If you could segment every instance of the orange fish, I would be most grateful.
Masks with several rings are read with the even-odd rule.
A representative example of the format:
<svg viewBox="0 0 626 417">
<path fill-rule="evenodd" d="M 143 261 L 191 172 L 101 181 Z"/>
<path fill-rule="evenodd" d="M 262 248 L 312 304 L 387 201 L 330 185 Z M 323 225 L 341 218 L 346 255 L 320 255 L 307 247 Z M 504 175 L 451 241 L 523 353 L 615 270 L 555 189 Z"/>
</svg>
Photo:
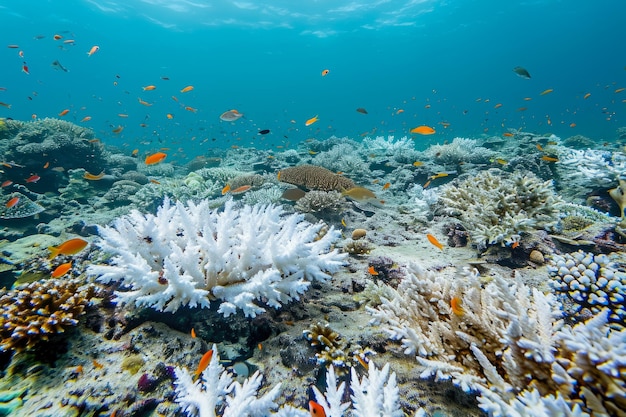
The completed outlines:
<svg viewBox="0 0 626 417">
<path fill-rule="evenodd" d="M 540 151 L 544 151 L 544 150 L 541 145 L 542 144 L 537 143 L 536 146 L 536 148 Z"/>
<path fill-rule="evenodd" d="M 329 74 L 329 70 L 328 69 L 324 69 L 321 73 L 321 74 L 323 77 Z"/>
<path fill-rule="evenodd" d="M 82 239 L 78 238 L 73 238 L 62 243 L 61 245 L 48 247 L 48 250 L 51 252 L 48 259 L 53 259 L 59 255 L 73 255 L 78 253 L 85 248 L 88 244 L 88 242 Z"/>
<path fill-rule="evenodd" d="M 369 266 L 368 269 L 368 273 L 373 276 L 376 276 L 380 274 L 377 272 L 373 266 Z"/>
<path fill-rule="evenodd" d="M 494 109 L 496 109 L 502 107 L 502 104 L 501 103 L 497 103 L 494 107 Z"/>
<path fill-rule="evenodd" d="M 384 184 L 382 188 L 384 190 L 388 189 L 389 188 L 391 184 L 388 182 Z"/>
<path fill-rule="evenodd" d="M 103 170 L 102 172 L 96 175 L 92 174 L 86 171 L 83 177 L 83 178 L 89 180 L 99 180 L 103 178 L 105 174 Z"/>
<path fill-rule="evenodd" d="M 92 361 L 94 367 L 97 369 L 101 369 L 105 366 L 103 364 L 95 360 Z"/>
<path fill-rule="evenodd" d="M 540 93 L 541 96 L 546 95 L 553 92 L 555 90 L 551 89 L 547 89 Z"/>
<path fill-rule="evenodd" d="M 190 334 L 192 338 L 196 338 L 196 334 L 194 328 L 192 328 L 190 332 Z"/>
<path fill-rule="evenodd" d="M 120 125 L 118 125 L 118 127 L 112 130 L 112 133 L 117 134 L 121 133 L 123 131 L 124 127 Z"/>
<path fill-rule="evenodd" d="M 185 106 L 187 107 L 184 107 L 184 109 L 193 113 L 196 113 L 197 111 L 198 110 L 194 108 L 189 106 Z"/>
<path fill-rule="evenodd" d="M 85 116 L 82 120 L 81 118 L 81 122 L 86 122 L 91 120 L 93 118 L 90 116 Z"/>
<path fill-rule="evenodd" d="M 69 113 L 69 109 L 65 109 L 59 113 L 58 116 L 61 117 L 65 116 L 66 115 Z"/>
<path fill-rule="evenodd" d="M 42 178 L 36 174 L 34 174 L 29 177 L 30 178 L 25 179 L 25 182 L 30 183 L 35 183 L 37 182 Z"/>
<path fill-rule="evenodd" d="M 49 162 L 46 162 L 43 166 L 44 169 L 47 169 L 49 166 L 50 165 Z"/>
<path fill-rule="evenodd" d="M 160 185 L 160 182 L 154 179 L 150 179 L 149 181 L 153 184 L 158 185 Z"/>
<path fill-rule="evenodd" d="M 71 261 L 60 265 L 52 271 L 51 276 L 53 278 L 58 278 L 64 275 L 70 270 L 72 266 L 72 262 Z"/>
<path fill-rule="evenodd" d="M 515 135 L 509 132 L 506 132 L 502 134 L 504 135 L 502 136 L 507 137 L 512 137 Z"/>
<path fill-rule="evenodd" d="M 131 156 L 136 157 L 138 155 L 139 149 L 135 149 L 131 152 Z"/>
<path fill-rule="evenodd" d="M 615 90 L 614 93 L 619 93 L 626 90 L 626 88 L 619 88 Z"/>
<path fill-rule="evenodd" d="M 311 417 L 326 417 L 326 414 L 324 408 L 318 403 L 310 399 L 309 404 L 309 409 Z"/>
<path fill-rule="evenodd" d="M 404 110 L 402 109 L 398 109 L 396 112 L 396 114 L 400 114 L 404 112 Z"/>
<path fill-rule="evenodd" d="M 576 127 L 576 123 L 570 123 L 569 127 L 572 128 Z"/>
<path fill-rule="evenodd" d="M 583 97 L 583 99 L 588 99 L 591 95 L 591 93 L 586 93 Z"/>
<path fill-rule="evenodd" d="M 558 158 L 547 156 L 545 155 L 540 158 L 543 160 L 549 162 L 557 162 L 558 160 Z"/>
<path fill-rule="evenodd" d="M 462 306 L 462 301 L 460 297 L 452 297 L 450 301 L 451 309 L 454 314 L 458 316 L 462 316 L 464 314 L 464 310 Z"/>
<path fill-rule="evenodd" d="M 181 93 L 185 93 L 193 90 L 194 88 L 194 87 L 190 85 L 188 86 L 187 86 L 180 90 Z"/>
<path fill-rule="evenodd" d="M 431 234 L 427 234 L 426 236 L 429 242 L 433 245 L 441 250 L 443 250 L 443 245 Z"/>
<path fill-rule="evenodd" d="M 250 185 L 244 185 L 230 191 L 232 195 L 244 193 L 245 192 L 252 188 L 251 187 Z"/>
<path fill-rule="evenodd" d="M 171 120 L 172 119 L 175 117 L 170 113 L 169 113 L 165 115 L 167 116 L 166 117 Z"/>
<path fill-rule="evenodd" d="M 95 45 L 91 47 L 91 49 L 87 53 L 88 57 L 92 56 L 94 54 L 99 51 L 100 47 L 96 45 Z"/>
<path fill-rule="evenodd" d="M 53 37 L 54 40 L 58 40 L 62 39 L 62 36 L 57 34 L 56 33 Z"/>
<path fill-rule="evenodd" d="M 221 194 L 224 195 L 229 192 L 231 188 L 230 185 L 231 184 L 228 184 L 222 189 Z M 279 173 L 280 175 L 280 172 Z"/>
<path fill-rule="evenodd" d="M 213 353 L 213 349 L 210 349 L 202 356 L 197 368 L 195 372 L 195 376 L 199 376 L 208 366 L 212 358 Z"/>
<path fill-rule="evenodd" d="M 432 129 L 434 128 L 427 126 L 423 125 L 417 127 L 410 130 L 410 133 L 425 135 L 430 135 L 436 133 L 435 129 Z"/>
<path fill-rule="evenodd" d="M 145 101 L 140 98 L 138 98 L 139 103 L 145 106 L 152 106 L 152 104 Z"/>
<path fill-rule="evenodd" d="M 20 199 L 20 197 L 13 197 L 6 203 L 6 207 L 9 208 L 11 208 L 17 205 Z"/>
<path fill-rule="evenodd" d="M 164 160 L 167 156 L 168 155 L 162 152 L 158 152 L 153 154 L 146 157 L 145 159 L 145 163 L 146 165 L 150 165 L 158 163 Z"/>
<path fill-rule="evenodd" d="M 151 91 L 156 89 L 156 86 L 152 85 L 149 85 L 141 88 L 145 91 Z"/>
<path fill-rule="evenodd" d="M 9 186 L 14 183 L 12 182 L 14 181 L 8 180 L 4 181 L 0 186 L 0 188 L 4 188 Z"/>
<path fill-rule="evenodd" d="M 309 119 L 305 122 L 305 126 L 309 126 L 313 124 L 319 120 L 317 115 L 314 117 Z"/>
</svg>

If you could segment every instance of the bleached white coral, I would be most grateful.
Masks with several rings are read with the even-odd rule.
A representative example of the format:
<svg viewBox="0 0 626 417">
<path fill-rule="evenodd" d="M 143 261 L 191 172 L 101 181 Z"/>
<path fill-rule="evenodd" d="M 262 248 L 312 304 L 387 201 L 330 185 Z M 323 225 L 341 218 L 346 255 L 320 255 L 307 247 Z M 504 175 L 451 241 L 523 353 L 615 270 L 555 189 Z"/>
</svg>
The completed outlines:
<svg viewBox="0 0 626 417">
<path fill-rule="evenodd" d="M 399 139 L 395 139 L 394 136 L 388 136 L 387 138 L 383 136 L 378 136 L 373 139 L 369 137 L 364 138 L 362 143 L 365 151 L 378 155 L 393 156 L 397 154 L 415 153 L 415 145 L 413 140 L 405 136 Z"/>
<path fill-rule="evenodd" d="M 161 311 L 173 312 L 183 305 L 208 307 L 211 299 L 220 299 L 219 312 L 226 316 L 232 314 L 239 308 L 248 316 L 254 316 L 266 310 L 257 302 L 279 309 L 283 303 L 296 299 L 308 289 L 311 280 L 326 280 L 343 265 L 345 255 L 330 247 L 342 234 L 331 226 L 327 231 L 323 223 L 312 224 L 303 220 L 303 214 L 284 215 L 281 206 L 264 205 L 246 206 L 239 210 L 235 209 L 232 201 L 225 202 L 224 211 L 210 210 L 208 200 L 186 206 L 179 202 L 173 204 L 166 198 L 156 215 L 145 215 L 136 210 L 114 221 L 113 226 L 99 228 L 101 238 L 98 244 L 103 251 L 113 255 L 109 265 L 91 265 L 86 272 L 90 275 L 96 275 L 101 282 L 121 281 L 124 289 L 116 292 L 116 300 L 123 303 L 133 303 L 137 306 L 149 306 Z"/>
<path fill-rule="evenodd" d="M 441 144 L 433 144 L 424 151 L 424 156 L 439 164 L 457 164 L 461 162 L 485 163 L 496 153 L 479 145 L 478 141 L 473 139 L 455 137 L 451 143 Z"/>
</svg>

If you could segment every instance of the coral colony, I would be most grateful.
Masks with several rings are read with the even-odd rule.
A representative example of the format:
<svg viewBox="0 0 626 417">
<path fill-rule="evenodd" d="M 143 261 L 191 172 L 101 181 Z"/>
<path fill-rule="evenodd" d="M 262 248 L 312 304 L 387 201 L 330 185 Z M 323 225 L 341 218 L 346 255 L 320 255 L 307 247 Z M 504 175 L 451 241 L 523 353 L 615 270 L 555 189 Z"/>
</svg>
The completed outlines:
<svg viewBox="0 0 626 417">
<path fill-rule="evenodd" d="M 413 139 L 392 137 L 312 139 L 285 151 L 241 149 L 199 156 L 184 168 L 162 158 L 156 163 L 99 145 L 92 131 L 64 121 L 45 119 L 28 123 L 9 120 L 0 123 L 0 149 L 5 159 L 0 193 L 2 230 L 0 276 L 15 286 L 0 293 L 0 351 L 11 361 L 0 380 L 0 415 L 143 415 L 154 410 L 164 415 L 213 416 L 311 416 L 308 406 L 331 417 L 428 416 L 439 410 L 417 386 L 417 380 L 446 381 L 472 400 L 472 415 L 509 416 L 626 416 L 625 246 L 626 160 L 621 149 L 585 150 L 566 146 L 560 138 L 515 131 L 502 138 L 458 138 L 417 152 Z M 85 236 L 84 252 L 69 251 L 51 259 L 48 246 Z M 71 265 L 72 274 L 49 278 L 58 265 Z M 57 157 L 68 162 L 44 172 L 41 166 Z M 34 373 L 34 384 L 24 383 Z"/>
</svg>

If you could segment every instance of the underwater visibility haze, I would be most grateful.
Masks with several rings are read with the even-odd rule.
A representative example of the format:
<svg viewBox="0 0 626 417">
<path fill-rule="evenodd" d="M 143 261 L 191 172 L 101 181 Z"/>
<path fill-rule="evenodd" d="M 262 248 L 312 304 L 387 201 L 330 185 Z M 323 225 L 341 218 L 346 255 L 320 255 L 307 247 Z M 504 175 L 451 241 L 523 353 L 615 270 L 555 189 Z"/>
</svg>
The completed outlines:
<svg viewBox="0 0 626 417">
<path fill-rule="evenodd" d="M 130 0 L 2 1 L 0 8 L 0 417 L 280 416 L 285 417 L 626 416 L 626 57 L 624 43 L 624 0 L 583 1 L 341 0 Z"/>
</svg>

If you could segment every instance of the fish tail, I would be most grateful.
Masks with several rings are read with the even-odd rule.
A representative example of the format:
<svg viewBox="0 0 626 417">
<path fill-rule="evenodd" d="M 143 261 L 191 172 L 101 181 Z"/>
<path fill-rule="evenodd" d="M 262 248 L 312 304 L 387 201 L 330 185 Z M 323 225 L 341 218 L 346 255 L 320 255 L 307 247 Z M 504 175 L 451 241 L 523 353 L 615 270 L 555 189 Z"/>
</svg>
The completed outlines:
<svg viewBox="0 0 626 417">
<path fill-rule="evenodd" d="M 57 247 L 51 246 L 47 248 L 50 252 L 49 258 L 47 259 L 52 259 L 56 257 L 59 253 L 59 249 Z"/>
</svg>

